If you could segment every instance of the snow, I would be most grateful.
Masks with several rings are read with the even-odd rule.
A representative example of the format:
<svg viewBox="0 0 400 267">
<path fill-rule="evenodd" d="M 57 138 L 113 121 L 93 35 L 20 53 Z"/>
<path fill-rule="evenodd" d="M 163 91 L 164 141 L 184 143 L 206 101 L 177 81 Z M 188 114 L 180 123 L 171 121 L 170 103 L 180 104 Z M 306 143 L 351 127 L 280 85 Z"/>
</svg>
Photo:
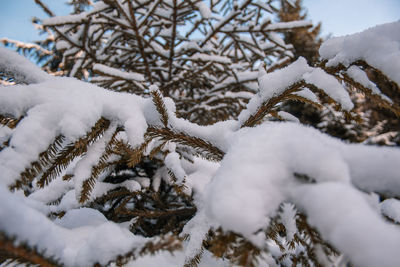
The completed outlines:
<svg viewBox="0 0 400 267">
<path fill-rule="evenodd" d="M 90 15 L 99 12 L 105 9 L 109 6 L 102 2 L 98 2 L 93 4 L 92 3 L 92 7 L 90 11 L 84 12 L 77 14 L 62 16 L 57 16 L 51 17 L 42 21 L 43 25 L 48 26 L 52 26 L 65 24 L 69 24 L 80 23 L 86 20 L 89 16 Z"/>
<path fill-rule="evenodd" d="M 358 60 L 363 60 L 372 66 L 380 70 L 391 79 L 399 85 L 400 85 L 400 72 L 398 71 L 400 68 L 400 34 L 399 30 L 400 25 L 400 21 L 379 25 L 368 29 L 362 32 L 342 37 L 333 38 L 326 41 L 322 44 L 319 51 L 322 58 L 328 60 L 326 65 L 333 67 L 342 64 L 347 67 L 349 66 Z"/>
<path fill-rule="evenodd" d="M 63 181 L 61 178 L 53 180 L 48 186 L 36 190 L 36 191 L 29 195 L 28 199 L 42 202 L 43 203 L 50 203 L 56 201 L 63 195 L 72 189 L 73 189 L 73 182 L 71 181 Z"/>
<path fill-rule="evenodd" d="M 181 163 L 184 170 L 187 175 L 186 178 L 185 184 L 188 188 L 188 189 L 193 191 L 195 200 L 199 199 L 199 206 L 201 203 L 201 199 L 202 199 L 205 186 L 209 183 L 211 179 L 214 175 L 218 168 L 219 168 L 220 164 L 216 162 L 212 162 L 205 160 L 201 158 L 193 158 L 193 163 L 187 162 L 189 161 L 184 161 Z"/>
<path fill-rule="evenodd" d="M 275 23 L 271 24 L 261 23 L 261 25 L 253 26 L 225 25 L 221 30 L 221 31 L 230 32 L 242 32 L 263 31 L 267 32 L 270 31 L 279 31 L 286 30 L 294 28 L 310 27 L 313 25 L 311 21 L 307 21 L 301 20 L 300 21 L 280 22 Z M 286 45 L 280 41 L 276 41 L 280 44 Z"/>
<path fill-rule="evenodd" d="M 197 53 L 194 55 L 186 58 L 194 61 L 198 60 L 199 61 L 211 61 L 220 63 L 224 64 L 228 64 L 232 63 L 230 59 L 228 57 L 215 55 L 210 55 L 203 53 Z"/>
<path fill-rule="evenodd" d="M 189 240 L 184 243 L 184 250 L 186 258 L 190 259 L 194 257 L 201 251 L 203 240 L 205 240 L 207 236 L 209 230 L 211 226 L 206 217 L 203 210 L 201 210 L 187 223 L 182 231 L 181 236 L 185 236 L 185 235 L 189 236 Z"/>
<path fill-rule="evenodd" d="M 324 92 L 328 94 L 331 98 L 340 103 L 343 109 L 349 111 L 354 107 L 354 105 L 351 100 L 348 93 L 343 87 L 343 85 L 338 82 L 338 80 L 328 74 L 320 68 L 314 68 L 310 73 L 305 73 L 303 77 L 306 82 L 314 85 L 318 87 L 318 88 L 322 88 Z"/>
<path fill-rule="evenodd" d="M 107 222 L 106 218 L 103 214 L 96 210 L 88 208 L 81 208 L 77 209 L 68 210 L 65 215 L 61 219 L 57 218 L 54 223 L 60 226 L 68 229 L 72 229 L 80 227 L 89 226 L 97 226 Z"/>
<path fill-rule="evenodd" d="M 389 196 L 398 196 L 400 191 L 400 180 L 398 176 L 400 166 L 398 166 L 400 151 L 398 148 L 390 147 L 369 146 L 356 144 L 348 144 L 350 145 L 340 147 L 341 153 L 344 159 L 347 163 L 349 167 L 350 174 L 352 178 L 352 183 L 358 188 L 367 192 L 374 192 Z"/>
<path fill-rule="evenodd" d="M 281 207 L 282 211 L 280 215 L 280 219 L 286 230 L 286 238 L 287 242 L 291 242 L 293 240 L 294 236 L 294 235 L 297 231 L 296 220 L 297 212 L 293 204 L 289 203 L 283 203 Z"/>
<path fill-rule="evenodd" d="M 178 184 L 182 183 L 186 176 L 186 174 L 182 167 L 180 163 L 180 158 L 179 154 L 175 152 L 170 152 L 165 158 L 164 162 L 167 168 L 171 170 L 174 174 L 177 179 Z"/>
<path fill-rule="evenodd" d="M 119 184 L 106 183 L 99 179 L 92 190 L 90 200 L 102 196 L 112 189 L 124 187 L 133 192 L 152 186 L 157 192 L 162 179 L 168 179 L 168 170 L 174 173 L 178 183 L 186 186 L 185 193 L 192 195 L 198 212 L 184 227 L 182 235 L 189 234 L 189 239 L 183 243 L 183 249 L 174 255 L 163 252 L 153 255 L 147 255 L 131 262 L 126 266 L 153 266 L 162 262 L 162 266 L 177 266 L 199 253 L 209 230 L 220 228 L 241 234 L 260 248 L 270 247 L 262 230 L 266 230 L 271 219 L 277 216 L 286 229 L 286 236 L 281 240 L 292 241 L 297 230 L 295 221 L 297 210 L 306 214 L 310 224 L 320 232 L 323 238 L 341 251 L 357 266 L 397 266 L 400 261 L 400 229 L 386 220 L 400 221 L 400 202 L 396 199 L 400 191 L 400 152 L 398 148 L 380 147 L 346 143 L 323 134 L 315 129 L 300 125 L 297 119 L 282 110 L 277 116 L 297 122 L 264 122 L 254 128 L 240 127 L 264 103 L 283 94 L 289 87 L 304 82 L 303 86 L 292 93 L 316 102 L 318 98 L 309 88 L 317 87 L 339 103 L 344 110 L 349 111 L 354 107 L 344 86 L 322 69 L 309 66 L 303 57 L 284 68 L 267 74 L 263 64 L 258 71 L 238 71 L 238 81 L 258 82 L 258 91 L 254 93 L 225 93 L 226 97 L 251 99 L 237 120 L 222 121 L 209 126 L 201 126 L 175 116 L 176 108 L 172 98 L 164 98 L 168 116 L 168 127 L 172 130 L 205 140 L 226 154 L 220 162 L 211 162 L 189 154 L 192 160 L 187 160 L 178 153 L 178 144 L 168 142 L 163 149 L 165 166 L 158 169 L 153 178 L 132 179 Z M 82 184 L 91 174 L 91 170 L 103 153 L 108 142 L 118 126 L 125 128 L 119 137 L 135 149 L 142 144 L 148 127 L 164 127 L 153 101 L 133 94 L 117 93 L 71 78 L 52 77 L 13 52 L 0 47 L 0 70 L 15 77 L 22 84 L 0 87 L 0 113 L 22 119 L 15 129 L 0 127 L 0 140 L 10 138 L 10 145 L 0 151 L 0 230 L 6 234 L 37 248 L 68 266 L 87 266 L 95 263 L 106 264 L 117 256 L 140 248 L 151 239 L 133 235 L 127 228 L 127 222 L 120 225 L 109 221 L 98 211 L 84 206 L 77 201 L 82 191 Z M 360 67 L 350 65 L 360 59 L 381 70 L 399 84 L 399 33 L 400 21 L 375 27 L 359 34 L 328 40 L 321 48 L 321 57 L 328 60 L 327 66 L 342 64 L 350 67 L 345 71 L 351 78 L 385 98 Z M 108 129 L 88 147 L 87 151 L 73 162 L 62 173 L 74 174 L 72 181 L 63 181 L 61 176 L 56 177 L 43 189 L 33 186 L 35 191 L 28 197 L 23 196 L 22 191 L 12 193 L 5 188 L 16 182 L 20 175 L 57 136 L 63 135 L 66 143 L 73 142 L 84 136 L 101 117 L 112 121 Z M 95 64 L 94 69 L 107 75 L 135 81 L 145 81 L 142 75 Z M 96 4 L 92 10 L 74 16 L 51 18 L 44 23 L 50 25 L 83 20 L 89 13 L 106 7 Z M 195 54 L 185 60 L 200 60 L 231 64 L 230 58 L 207 53 Z M 229 266 L 223 259 L 214 259 L 206 250 L 201 266 Z M 232 77 L 228 77 L 220 84 L 215 83 L 210 100 L 221 96 L 219 89 L 237 81 Z M 212 10 L 207 10 L 202 1 L 196 4 L 203 18 L 210 18 Z M 51 222 L 47 215 L 63 211 L 66 215 Z M 284 44 L 280 36 L 272 34 L 268 37 L 278 44 Z M 379 204 L 377 193 L 389 198 Z M 157 85 L 149 86 L 149 91 L 158 90 Z M 236 10 L 227 16 L 237 16 Z M 159 145 L 156 139 L 151 146 Z M 164 15 L 170 15 L 167 9 Z"/>
<path fill-rule="evenodd" d="M 254 96 L 249 102 L 245 110 L 243 110 L 239 116 L 239 121 L 242 123 L 246 121 L 251 115 L 255 113 L 260 106 L 271 98 L 279 96 L 287 90 L 291 86 L 299 82 L 303 81 L 309 84 L 313 85 L 322 90 L 341 105 L 343 109 L 348 111 L 352 109 L 354 106 L 346 89 L 332 76 L 331 76 L 319 68 L 314 68 L 309 66 L 304 58 L 300 56 L 300 58 L 286 67 L 275 71 L 271 73 L 266 72 L 263 66 L 260 66 L 258 77 L 259 89 L 259 93 Z M 307 97 L 313 98 L 307 92 Z"/>
<path fill-rule="evenodd" d="M 0 71 L 7 75 L 10 75 L 11 77 L 15 78 L 17 82 L 26 83 L 36 83 L 41 82 L 50 78 L 51 76 L 48 75 L 27 59 L 23 57 L 18 56 L 17 52 L 11 52 L 10 50 L 0 46 Z"/>
<path fill-rule="evenodd" d="M 93 145 L 89 147 L 87 152 L 84 157 L 77 162 L 75 167 L 73 171 L 76 196 L 79 197 L 81 196 L 82 188 L 84 181 L 90 178 L 91 176 L 92 169 L 97 163 L 104 152 L 107 145 L 116 129 L 116 126 L 112 126 L 106 131 L 100 139 L 96 141 Z"/>
<path fill-rule="evenodd" d="M 299 91 L 292 94 L 297 95 L 304 98 L 316 103 L 319 103 L 319 99 L 318 98 L 310 89 L 306 88 L 305 88 L 300 91 Z"/>
<path fill-rule="evenodd" d="M 1 182 L 10 185 L 31 162 L 35 161 L 38 154 L 47 149 L 48 144 L 52 143 L 56 136 L 61 134 L 65 136 L 66 140 L 73 141 L 81 137 L 102 117 L 123 122 L 130 142 L 135 147 L 143 141 L 143 136 L 147 128 L 145 114 L 155 114 L 147 117 L 152 122 L 156 113 L 152 102 L 148 99 L 144 99 L 136 95 L 115 93 L 105 90 L 93 85 L 69 78 L 59 78 L 55 77 L 36 84 L 22 85 L 1 88 L 0 93 L 0 113 L 11 114 L 16 117 L 25 116 L 13 134 L 10 142 L 11 146 L 4 149 L 0 154 Z M 152 108 L 153 112 L 147 110 Z"/>
<path fill-rule="evenodd" d="M 136 266 L 145 267 L 154 267 L 155 265 L 159 265 L 165 267 L 170 267 L 183 266 L 185 262 L 185 256 L 184 252 L 178 251 L 174 252 L 173 254 L 167 251 L 161 251 L 153 255 L 146 255 L 134 261 L 128 263 L 125 267 L 138 267 Z M 203 255 L 201 263 L 197 266 L 202 267 L 229 267 L 232 265 L 228 261 L 221 259 L 217 259 L 213 257 L 211 253 L 206 250 Z"/>
<path fill-rule="evenodd" d="M 210 217 L 220 222 L 226 229 L 241 233 L 248 237 L 268 224 L 268 217 L 274 216 L 279 204 L 285 199 L 284 188 L 288 185 L 294 172 L 305 174 L 317 179 L 328 180 L 338 180 L 348 182 L 350 178 L 346 164 L 324 138 L 320 136 L 318 132 L 295 124 L 276 124 L 268 123 L 253 129 L 243 129 L 237 132 L 230 141 L 231 145 L 212 181 L 206 188 L 206 211 Z M 308 151 L 307 156 L 301 151 Z M 251 172 L 251 176 L 245 175 Z"/>
<path fill-rule="evenodd" d="M 64 218 L 53 223 L 46 216 L 31 208 L 25 205 L 22 199 L 1 186 L 0 187 L 0 200 L 2 204 L 0 207 L 0 228 L 8 234 L 16 237 L 18 242 L 26 242 L 32 246 L 36 246 L 40 250 L 50 257 L 54 257 L 62 262 L 67 266 L 79 266 L 92 265 L 97 262 L 104 264 L 113 259 L 118 255 L 128 252 L 135 247 L 139 247 L 145 244 L 146 238 L 135 236 L 127 230 L 120 227 L 114 223 L 107 221 L 98 211 L 88 208 L 68 211 Z"/>
<path fill-rule="evenodd" d="M 200 1 L 195 4 L 196 6 L 199 10 L 203 19 L 210 19 L 212 15 L 212 13 L 210 9 L 206 3 L 204 2 L 206 1 Z"/>
<path fill-rule="evenodd" d="M 264 229 L 270 219 L 276 215 L 279 205 L 284 201 L 292 201 L 296 205 L 300 204 L 307 214 L 312 213 L 312 221 L 325 238 L 330 241 L 349 256 L 355 262 L 361 261 L 360 266 L 376 266 L 376 260 L 388 257 L 392 259 L 389 263 L 399 260 L 391 247 L 397 247 L 400 232 L 386 224 L 382 218 L 378 216 L 358 188 L 369 191 L 398 194 L 400 182 L 398 178 L 400 154 L 400 149 L 380 148 L 371 146 L 348 144 L 322 134 L 314 129 L 292 123 L 277 123 L 269 122 L 255 128 L 239 130 L 230 140 L 231 145 L 212 180 L 206 187 L 205 199 L 207 216 L 227 230 L 238 232 L 251 239 L 260 229 Z M 372 241 L 382 231 L 383 235 L 378 239 L 380 243 L 387 239 L 389 243 L 369 256 L 370 263 L 359 259 L 360 255 L 365 255 L 365 251 L 369 251 L 376 245 Z M 318 189 L 303 192 L 300 188 L 311 188 L 315 185 L 302 186 L 304 182 L 296 179 L 294 173 L 306 175 L 312 181 L 316 182 Z M 360 207 L 359 221 L 372 221 L 367 227 L 352 218 L 346 221 L 349 211 Z M 369 241 L 362 237 L 376 222 L 378 229 L 373 235 L 367 245 L 361 245 Z M 356 231 L 361 226 L 353 244 L 346 245 L 350 229 Z M 302 197 L 311 195 L 316 191 L 314 197 L 308 197 L 306 204 Z M 344 195 L 349 194 L 348 198 L 339 193 L 343 191 Z M 331 216 L 339 217 L 334 221 Z M 332 194 L 328 192 L 332 186 Z M 356 198 L 357 204 L 351 199 Z M 337 228 L 334 232 L 331 228 Z"/>
<path fill-rule="evenodd" d="M 291 114 L 287 112 L 283 111 L 279 111 L 278 114 L 278 116 L 284 120 L 288 121 L 293 122 L 299 123 L 300 122 L 298 118 Z"/>
<path fill-rule="evenodd" d="M 392 199 L 387 199 L 383 201 L 380 205 L 380 209 L 382 213 L 383 214 L 397 223 L 400 223 L 400 202 L 398 199 L 390 198 Z"/>
<path fill-rule="evenodd" d="M 365 87 L 371 90 L 373 94 L 375 94 L 379 96 L 390 103 L 394 102 L 393 101 L 385 95 L 381 93 L 379 89 L 374 83 L 369 80 L 367 75 L 363 70 L 358 67 L 353 65 L 354 66 L 349 67 L 347 71 L 346 72 L 349 76 L 351 78 Z"/>
<path fill-rule="evenodd" d="M 275 23 L 271 24 L 264 28 L 265 30 L 276 31 L 294 28 L 305 27 L 310 27 L 313 25 L 311 21 L 307 21 L 301 20 L 300 21 L 296 21 L 284 22 Z"/>
<path fill-rule="evenodd" d="M 395 226 L 384 221 L 366 202 L 361 192 L 353 188 L 340 183 L 330 182 L 329 183 L 310 185 L 304 185 L 293 191 L 293 199 L 299 207 L 307 213 L 309 222 L 319 230 L 322 236 L 331 242 L 335 247 L 344 252 L 356 266 L 374 267 L 375 266 L 397 266 L 400 261 L 400 255 L 397 249 L 400 244 L 400 230 Z"/>
<path fill-rule="evenodd" d="M 140 81 L 140 82 L 145 80 L 143 75 L 138 73 L 129 72 L 125 72 L 108 66 L 101 64 L 98 63 L 93 65 L 93 70 L 96 71 L 100 72 L 103 74 L 120 78 L 127 80 Z"/>
</svg>

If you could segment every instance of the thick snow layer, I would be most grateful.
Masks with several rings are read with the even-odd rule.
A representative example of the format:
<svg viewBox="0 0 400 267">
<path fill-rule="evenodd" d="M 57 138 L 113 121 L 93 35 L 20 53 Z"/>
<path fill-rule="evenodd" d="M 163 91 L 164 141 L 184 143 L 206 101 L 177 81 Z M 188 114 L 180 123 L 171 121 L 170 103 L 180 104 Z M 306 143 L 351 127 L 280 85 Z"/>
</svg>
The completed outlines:
<svg viewBox="0 0 400 267">
<path fill-rule="evenodd" d="M 333 38 L 326 41 L 322 44 L 319 51 L 322 58 L 328 60 L 327 66 L 334 66 L 341 64 L 348 66 L 358 60 L 364 60 L 372 66 L 380 70 L 400 86 L 400 21 L 398 21 L 373 27 L 362 32 L 342 37 Z"/>
<path fill-rule="evenodd" d="M 13 78 L 18 82 L 25 83 L 35 83 L 43 81 L 51 77 L 27 59 L 18 55 L 16 52 L 12 52 L 8 49 L 0 47 L 0 73 L 2 72 L 7 75 L 9 75 Z"/>
<path fill-rule="evenodd" d="M 335 209 L 334 216 L 346 218 L 349 209 L 366 209 L 360 215 L 359 220 L 370 220 L 378 225 L 376 235 L 387 226 L 370 206 L 365 198 L 359 197 L 363 194 L 355 188 L 391 194 L 400 193 L 400 180 L 398 179 L 400 155 L 400 149 L 381 148 L 362 145 L 351 145 L 322 134 L 316 130 L 293 123 L 266 123 L 255 128 L 239 130 L 230 140 L 231 145 L 212 181 L 207 185 L 205 194 L 206 212 L 210 219 L 219 223 L 224 229 L 238 232 L 251 239 L 261 229 L 267 226 L 270 218 L 275 216 L 280 203 L 286 200 L 293 200 L 290 195 L 304 182 L 322 184 L 321 188 L 329 188 L 331 184 L 336 197 L 328 198 L 329 194 L 315 195 L 304 207 L 308 214 L 309 208 L 313 215 L 323 218 L 331 216 L 327 204 Z M 320 219 L 316 225 L 323 235 L 336 246 L 344 245 L 342 251 L 349 254 L 350 258 L 358 262 L 364 247 L 368 251 L 374 247 L 373 241 L 359 249 L 354 245 L 345 245 L 350 230 L 361 225 L 355 221 L 342 226 L 333 220 Z M 387 238 L 390 246 L 400 242 L 399 233 L 390 227 L 379 240 L 383 241 Z M 397 259 L 392 250 L 379 249 L 371 258 L 382 259 L 384 255 Z M 366 228 L 361 228 L 354 238 L 353 244 L 364 243 L 365 239 L 361 238 Z M 336 202 L 336 198 L 340 198 L 340 187 L 349 197 L 344 201 Z M 320 203 L 315 200 L 326 197 L 325 206 L 314 206 L 311 202 Z M 295 178 L 296 173 L 308 177 L 308 182 Z M 305 194 L 298 194 L 294 199 L 294 204 L 304 200 L 299 197 Z M 324 229 L 336 227 L 334 233 Z M 362 264 L 359 266 L 376 266 L 376 264 Z M 357 197 L 356 203 L 350 200 Z"/>
<path fill-rule="evenodd" d="M 318 98 L 310 89 L 306 88 L 305 88 L 300 91 L 294 93 L 294 95 L 297 95 L 304 98 L 316 103 L 320 103 L 320 102 Z"/>
<path fill-rule="evenodd" d="M 369 80 L 367 75 L 363 70 L 358 67 L 353 65 L 354 66 L 349 67 L 347 71 L 348 76 L 365 87 L 371 90 L 372 93 L 378 95 L 383 99 L 391 103 L 392 103 L 392 100 L 383 94 L 381 92 L 377 86 L 372 82 Z"/>
<path fill-rule="evenodd" d="M 357 190 L 342 183 L 329 182 L 327 183 L 301 186 L 293 191 L 293 199 L 296 204 L 307 213 L 309 222 L 319 230 L 323 237 L 329 240 L 334 246 L 347 255 L 356 266 L 373 267 L 377 266 L 388 267 L 397 266 L 400 262 L 400 255 L 397 250 L 400 245 L 400 230 L 394 225 L 390 225 L 372 209 L 365 200 L 364 194 Z"/>
<path fill-rule="evenodd" d="M 124 122 L 129 141 L 135 146 L 143 140 L 143 135 L 147 128 L 146 118 L 144 113 L 149 114 L 148 119 L 155 120 L 147 109 L 155 110 L 152 102 L 135 95 L 114 93 L 84 82 L 69 78 L 53 78 L 37 84 L 23 85 L 1 88 L 0 93 L 0 113 L 12 115 L 16 117 L 25 116 L 15 130 L 10 142 L 11 146 L 0 152 L 0 175 L 2 183 L 10 184 L 31 162 L 35 161 L 38 154 L 47 149 L 48 145 L 60 134 L 64 135 L 67 140 L 73 141 L 82 136 L 102 117 Z"/>
<path fill-rule="evenodd" d="M 72 78 L 61 78 L 46 76 L 51 78 L 39 83 L 4 87 L 0 89 L 0 113 L 9 114 L 17 118 L 24 115 L 23 119 L 13 131 L 10 146 L 2 150 L 0 154 L 0 182 L 9 185 L 13 184 L 23 170 L 29 166 L 31 162 L 35 161 L 40 153 L 46 150 L 49 144 L 59 135 L 65 136 L 66 140 L 72 142 L 85 135 L 98 120 L 103 117 L 124 126 L 128 141 L 134 148 L 143 142 L 148 125 L 156 126 L 161 125 L 158 113 L 151 99 L 147 99 L 131 94 L 112 92 L 88 83 L 82 82 Z M 178 131 L 186 132 L 209 141 L 222 149 L 226 148 L 226 137 L 238 126 L 236 121 L 228 121 L 215 124 L 209 127 L 200 126 L 175 117 L 175 107 L 171 99 L 166 98 L 165 102 L 169 114 L 171 126 Z M 99 148 L 94 147 L 88 152 L 79 165 L 90 166 L 99 156 L 102 144 Z M 81 180 L 89 174 L 77 166 L 77 173 Z"/>
<path fill-rule="evenodd" d="M 239 121 L 242 123 L 246 121 L 251 115 L 255 113 L 260 106 L 265 102 L 274 97 L 280 96 L 283 93 L 291 86 L 302 81 L 311 84 L 324 91 L 329 96 L 340 104 L 344 110 L 350 111 L 354 106 L 347 91 L 336 79 L 319 68 L 314 68 L 309 66 L 304 58 L 300 56 L 300 58 L 288 66 L 284 68 L 275 71 L 271 73 L 267 73 L 262 64 L 260 67 L 258 77 L 259 89 L 259 93 L 254 96 L 249 102 L 245 110 L 243 110 L 239 116 Z"/>
<path fill-rule="evenodd" d="M 298 118 L 291 114 L 287 112 L 283 111 L 279 111 L 278 114 L 278 116 L 284 120 L 288 121 L 293 122 L 299 123 L 300 122 Z"/>
<path fill-rule="evenodd" d="M 343 85 L 339 83 L 337 79 L 330 75 L 320 68 L 314 68 L 312 71 L 304 74 L 303 77 L 306 83 L 312 84 L 320 88 L 328 95 L 333 99 L 339 103 L 340 103 L 343 109 L 348 111 L 351 110 L 354 106 L 347 92 L 343 87 Z"/>
<path fill-rule="evenodd" d="M 67 266 L 83 266 L 92 265 L 97 262 L 104 264 L 113 259 L 118 255 L 126 253 L 136 247 L 140 247 L 145 243 L 146 239 L 142 237 L 135 236 L 130 232 L 107 220 L 98 211 L 87 208 L 69 211 L 61 220 L 56 221 L 56 225 L 52 222 L 44 215 L 24 204 L 24 201 L 18 196 L 9 192 L 9 191 L 0 185 L 0 219 L 0 228 L 9 235 L 16 237 L 17 241 L 22 242 L 26 242 L 30 245 L 36 247 L 50 257 L 54 257 L 62 262 Z"/>
</svg>

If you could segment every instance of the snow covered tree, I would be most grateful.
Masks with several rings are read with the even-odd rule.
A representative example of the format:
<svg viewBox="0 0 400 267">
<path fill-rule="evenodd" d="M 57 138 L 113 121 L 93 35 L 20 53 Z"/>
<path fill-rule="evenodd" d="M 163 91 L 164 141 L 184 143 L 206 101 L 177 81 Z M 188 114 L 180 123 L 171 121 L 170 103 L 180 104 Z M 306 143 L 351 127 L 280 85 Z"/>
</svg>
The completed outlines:
<svg viewBox="0 0 400 267">
<path fill-rule="evenodd" d="M 276 66 L 290 62 L 293 57 L 292 46 L 286 44 L 277 32 L 298 28 L 310 27 L 312 23 L 302 20 L 293 20 L 285 22 L 275 23 L 270 18 L 279 11 L 274 5 L 276 1 L 244 1 L 240 3 L 235 1 L 98 1 L 86 12 L 89 1 L 75 1 L 75 14 L 67 16 L 56 16 L 38 0 L 38 2 L 51 17 L 42 21 L 42 29 L 50 33 L 58 53 L 54 55 L 59 63 L 57 71 L 66 75 L 88 80 L 108 89 L 130 92 L 141 95 L 150 93 L 145 90 L 146 83 L 156 84 L 164 96 L 172 98 L 177 106 L 177 112 L 179 116 L 201 124 L 209 124 L 237 116 L 255 90 L 258 66 L 261 61 L 265 61 L 271 70 Z M 62 60 L 57 59 L 61 54 Z"/>
<path fill-rule="evenodd" d="M 303 20 L 273 23 L 274 16 L 289 5 L 295 9 L 299 1 L 126 1 L 122 0 L 70 1 L 75 6 L 72 16 L 55 16 L 41 1 L 35 0 L 51 17 L 41 22 L 42 29 L 50 33 L 44 67 L 47 73 L 15 53 L 0 47 L 0 73 L 5 84 L 0 89 L 0 213 L 0 260 L 6 263 L 17 261 L 49 266 L 163 265 L 182 266 L 337 266 L 350 263 L 355 266 L 396 266 L 400 261 L 397 251 L 400 244 L 400 208 L 399 149 L 346 143 L 299 123 L 298 118 L 280 109 L 287 100 L 295 100 L 322 107 L 317 95 L 324 95 L 338 113 L 355 120 L 358 115 L 348 91 L 354 87 L 372 101 L 398 117 L 400 112 L 396 98 L 382 93 L 387 84 L 399 92 L 400 74 L 400 22 L 382 25 L 351 36 L 329 39 L 320 48 L 321 61 L 310 62 L 293 54 L 293 45 L 285 43 L 285 36 L 276 32 L 312 26 Z"/>
</svg>

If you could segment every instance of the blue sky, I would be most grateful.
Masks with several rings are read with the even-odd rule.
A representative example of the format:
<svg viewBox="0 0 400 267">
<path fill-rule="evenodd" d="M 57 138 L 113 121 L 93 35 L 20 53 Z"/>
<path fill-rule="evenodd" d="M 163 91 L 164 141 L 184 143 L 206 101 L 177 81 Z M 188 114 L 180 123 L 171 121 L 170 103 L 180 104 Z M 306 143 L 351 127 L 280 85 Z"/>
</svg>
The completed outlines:
<svg viewBox="0 0 400 267">
<path fill-rule="evenodd" d="M 360 31 L 378 24 L 394 21 L 400 19 L 400 0 L 303 0 L 303 4 L 307 8 L 310 19 L 315 23 L 322 21 L 323 36 L 330 34 L 334 36 L 349 34 Z M 32 41 L 38 38 L 35 30 L 30 22 L 31 18 L 35 16 L 43 18 L 47 16 L 34 4 L 34 0 L 0 0 L 1 5 L 0 14 L 0 38 L 6 37 L 23 41 Z M 63 15 L 68 13 L 68 9 L 63 0 L 44 0 L 54 12 L 59 15 Z"/>
<path fill-rule="evenodd" d="M 326 35 L 330 33 L 336 36 L 349 34 L 361 31 L 368 28 L 379 24 L 396 21 L 400 19 L 400 0 L 303 0 L 303 5 L 307 8 L 309 16 L 313 21 L 315 23 L 321 21 L 323 34 Z"/>
</svg>

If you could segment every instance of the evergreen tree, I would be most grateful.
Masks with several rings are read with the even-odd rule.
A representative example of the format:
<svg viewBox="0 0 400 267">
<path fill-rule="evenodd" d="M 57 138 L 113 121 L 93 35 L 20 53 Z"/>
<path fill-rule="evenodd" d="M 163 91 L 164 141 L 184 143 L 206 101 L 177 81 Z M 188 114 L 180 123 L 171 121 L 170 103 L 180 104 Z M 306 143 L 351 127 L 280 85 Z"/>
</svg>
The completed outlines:
<svg viewBox="0 0 400 267">
<path fill-rule="evenodd" d="M 210 265 L 269 266 L 339 266 L 349 263 L 356 266 L 393 266 L 400 261 L 397 251 L 400 233 L 395 224 L 400 222 L 399 149 L 343 143 L 304 125 L 307 121 L 287 113 L 288 101 L 300 101 L 317 109 L 330 110 L 338 120 L 357 121 L 365 112 L 348 93 L 354 89 L 395 117 L 400 115 L 397 96 L 400 80 L 397 62 L 400 58 L 399 45 L 386 48 L 385 43 L 399 44 L 399 22 L 379 26 L 356 35 L 331 39 L 322 45 L 318 59 L 318 26 L 313 28 L 301 12 L 300 1 L 187 1 L 171 0 L 141 1 L 107 0 L 96 1 L 72 0 L 73 15 L 57 16 L 39 0 L 35 0 L 51 18 L 35 21 L 49 37 L 33 47 L 3 38 L 4 43 L 20 46 L 21 51 L 33 52 L 47 73 L 13 52 L 0 47 L 0 72 L 3 84 L 0 88 L 0 206 L 0 261 L 38 264 L 42 266 L 97 266 L 137 264 L 146 257 L 156 264 L 164 264 L 165 251 L 174 252 L 184 266 Z M 355 141 L 362 141 L 359 134 L 355 132 Z"/>
</svg>

